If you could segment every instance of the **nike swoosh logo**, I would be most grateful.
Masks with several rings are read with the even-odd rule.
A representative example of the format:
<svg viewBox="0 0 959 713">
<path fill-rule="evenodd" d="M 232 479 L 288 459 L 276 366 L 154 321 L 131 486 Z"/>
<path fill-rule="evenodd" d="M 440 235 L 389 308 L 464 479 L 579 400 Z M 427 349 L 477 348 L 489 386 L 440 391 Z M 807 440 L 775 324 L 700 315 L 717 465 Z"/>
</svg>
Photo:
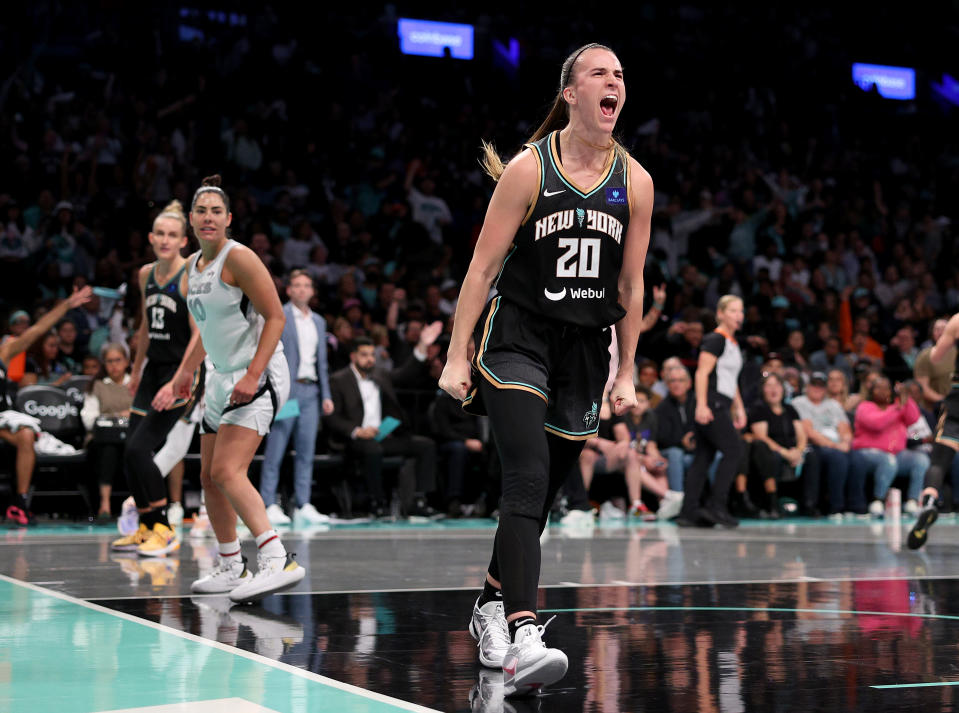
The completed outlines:
<svg viewBox="0 0 959 713">
<path fill-rule="evenodd" d="M 554 293 L 548 290 L 548 288 L 544 288 L 544 294 L 547 299 L 551 301 L 559 301 L 565 298 L 566 294 L 566 289 L 564 286 L 561 291 Z"/>
<path fill-rule="evenodd" d="M 561 190 L 557 191 L 551 192 L 544 190 L 543 195 L 545 197 L 550 197 L 565 192 L 565 189 Z"/>
</svg>

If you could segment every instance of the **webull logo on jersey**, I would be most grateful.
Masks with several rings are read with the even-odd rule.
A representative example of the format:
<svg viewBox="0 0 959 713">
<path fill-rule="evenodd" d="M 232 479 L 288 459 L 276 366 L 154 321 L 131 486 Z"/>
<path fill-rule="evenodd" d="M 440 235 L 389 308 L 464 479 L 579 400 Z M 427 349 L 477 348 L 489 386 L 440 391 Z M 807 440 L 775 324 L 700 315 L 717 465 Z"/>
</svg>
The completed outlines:
<svg viewBox="0 0 959 713">
<path fill-rule="evenodd" d="M 547 299 L 554 302 L 563 300 L 568 296 L 572 299 L 582 300 L 585 299 L 605 299 L 605 288 L 598 289 L 588 288 L 584 288 L 568 289 L 564 286 L 559 292 L 551 292 L 548 288 L 544 288 L 544 294 Z"/>
<path fill-rule="evenodd" d="M 40 404 L 33 400 L 29 400 L 24 403 L 24 410 L 27 415 L 33 416 L 41 418 L 46 417 L 53 417 L 61 420 L 65 419 L 69 416 L 77 416 L 79 412 L 76 406 L 68 403 L 50 404 Z"/>
<path fill-rule="evenodd" d="M 578 208 L 574 210 L 558 211 L 536 221 L 534 241 L 537 241 L 559 231 L 572 229 L 575 219 L 582 228 L 585 221 L 585 229 L 606 233 L 618 243 L 622 242 L 623 224 L 614 217 L 604 212 L 590 209 L 585 211 Z"/>
</svg>

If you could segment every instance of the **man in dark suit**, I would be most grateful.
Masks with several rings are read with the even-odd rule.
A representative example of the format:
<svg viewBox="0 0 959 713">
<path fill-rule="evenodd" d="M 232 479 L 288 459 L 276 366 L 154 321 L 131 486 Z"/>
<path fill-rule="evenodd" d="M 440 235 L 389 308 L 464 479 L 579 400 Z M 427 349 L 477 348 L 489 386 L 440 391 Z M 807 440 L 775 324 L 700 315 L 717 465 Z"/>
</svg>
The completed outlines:
<svg viewBox="0 0 959 713">
<path fill-rule="evenodd" d="M 330 375 L 330 387 L 334 410 L 325 420 L 330 430 L 331 447 L 343 449 L 361 464 L 371 499 L 371 511 L 377 516 L 387 515 L 387 502 L 382 479 L 382 461 L 385 456 L 400 455 L 413 458 L 416 468 L 414 503 L 408 515 L 431 516 L 436 513 L 427 504 L 425 495 L 435 489 L 436 448 L 433 440 L 412 433 L 406 423 L 407 418 L 396 396 L 393 384 L 402 385 L 412 381 L 427 368 L 427 352 L 442 330 L 442 324 L 437 322 L 423 329 L 413 355 L 402 365 L 391 373 L 376 369 L 375 347 L 370 339 L 361 336 L 354 341 L 350 355 L 351 365 Z M 391 416 L 401 423 L 391 432 L 383 437 L 380 426 Z"/>
</svg>

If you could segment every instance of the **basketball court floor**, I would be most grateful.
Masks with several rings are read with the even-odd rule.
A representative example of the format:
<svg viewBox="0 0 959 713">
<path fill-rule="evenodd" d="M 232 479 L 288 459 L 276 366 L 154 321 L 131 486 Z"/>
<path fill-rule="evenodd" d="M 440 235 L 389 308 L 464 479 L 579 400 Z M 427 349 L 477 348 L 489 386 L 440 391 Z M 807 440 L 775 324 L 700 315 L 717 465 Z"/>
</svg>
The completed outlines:
<svg viewBox="0 0 959 713">
<path fill-rule="evenodd" d="M 0 527 L 0 711 L 40 713 L 138 712 L 143 713 L 338 713 L 404 711 L 558 712 L 921 711 L 959 711 L 959 521 L 947 515 L 934 527 L 926 550 L 913 554 L 903 545 L 910 522 L 753 521 L 733 531 L 683 529 L 654 523 L 572 530 L 553 526 L 543 549 L 541 619 L 556 616 L 546 630 L 546 642 L 567 652 L 571 666 L 567 677 L 535 699 L 502 699 L 502 673 L 482 669 L 466 625 L 487 564 L 494 526 L 492 521 L 460 521 L 416 526 L 401 523 L 287 532 L 283 539 L 309 571 L 297 589 L 269 597 L 257 606 L 231 606 L 223 596 L 190 596 L 190 582 L 213 565 L 215 542 L 186 540 L 178 555 L 152 561 L 109 552 L 113 529 L 81 526 Z"/>
</svg>

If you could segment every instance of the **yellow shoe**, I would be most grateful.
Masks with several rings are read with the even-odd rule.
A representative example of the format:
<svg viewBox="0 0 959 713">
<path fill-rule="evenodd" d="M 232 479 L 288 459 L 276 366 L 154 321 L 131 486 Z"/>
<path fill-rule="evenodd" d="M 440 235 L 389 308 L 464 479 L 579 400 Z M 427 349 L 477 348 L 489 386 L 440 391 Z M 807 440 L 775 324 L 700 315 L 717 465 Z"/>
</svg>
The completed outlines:
<svg viewBox="0 0 959 713">
<path fill-rule="evenodd" d="M 150 534 L 150 530 L 142 522 L 139 527 L 133 534 L 125 536 L 115 540 L 111 544 L 111 550 L 115 551 L 128 552 L 137 551 L 140 545 L 144 543 Z"/>
<path fill-rule="evenodd" d="M 161 523 L 156 523 L 146 539 L 137 549 L 137 553 L 141 556 L 146 557 L 152 557 L 163 556 L 180 548 L 180 542 L 174 530 Z"/>
<path fill-rule="evenodd" d="M 175 583 L 179 566 L 179 562 L 178 558 L 157 558 L 138 561 L 139 565 L 142 569 L 150 578 L 150 583 L 152 587 L 165 587 Z"/>
</svg>

